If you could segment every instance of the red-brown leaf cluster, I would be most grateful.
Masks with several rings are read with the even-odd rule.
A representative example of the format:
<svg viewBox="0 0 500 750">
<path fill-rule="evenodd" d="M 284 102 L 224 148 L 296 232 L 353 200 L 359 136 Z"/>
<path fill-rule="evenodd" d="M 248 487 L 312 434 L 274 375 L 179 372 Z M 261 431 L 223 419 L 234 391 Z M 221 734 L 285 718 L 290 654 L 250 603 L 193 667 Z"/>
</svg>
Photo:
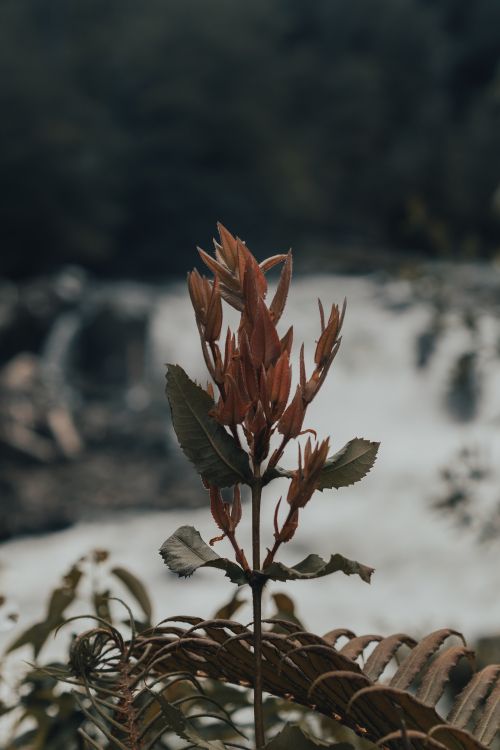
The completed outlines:
<svg viewBox="0 0 500 750">
<path fill-rule="evenodd" d="M 302 434 L 307 407 L 319 391 L 340 345 L 340 336 L 345 310 L 333 305 L 327 321 L 320 301 L 319 304 L 321 329 L 314 356 L 314 368 L 309 378 L 306 373 L 303 344 L 301 348 L 298 383 L 292 393 L 292 369 L 290 361 L 293 333 L 292 326 L 280 337 L 278 326 L 286 305 L 292 274 L 292 254 L 277 254 L 259 264 L 244 242 L 232 235 L 226 228 L 219 224 L 219 241 L 214 240 L 215 258 L 199 248 L 200 257 L 213 275 L 213 279 L 205 278 L 196 269 L 188 275 L 188 285 L 199 331 L 205 362 L 217 389 L 217 396 L 212 415 L 220 423 L 228 428 L 239 445 L 244 436 L 255 471 L 269 455 L 271 438 L 276 433 L 281 434 L 281 442 L 269 457 L 268 470 L 276 466 L 287 443 Z M 313 447 L 309 439 L 292 480 L 287 498 L 293 517 L 286 520 L 286 528 L 277 534 L 282 542 L 292 537 L 299 510 L 310 499 L 327 456 L 328 440 Z M 222 299 L 240 313 L 238 329 L 233 332 L 228 327 L 223 346 L 220 342 L 223 321 Z M 213 514 L 220 528 L 227 534 L 226 505 L 216 497 L 216 490 L 210 489 Z M 265 273 L 281 262 L 282 268 L 276 291 L 269 305 L 266 300 L 268 289 Z M 211 386 L 207 391 L 214 396 Z"/>
</svg>

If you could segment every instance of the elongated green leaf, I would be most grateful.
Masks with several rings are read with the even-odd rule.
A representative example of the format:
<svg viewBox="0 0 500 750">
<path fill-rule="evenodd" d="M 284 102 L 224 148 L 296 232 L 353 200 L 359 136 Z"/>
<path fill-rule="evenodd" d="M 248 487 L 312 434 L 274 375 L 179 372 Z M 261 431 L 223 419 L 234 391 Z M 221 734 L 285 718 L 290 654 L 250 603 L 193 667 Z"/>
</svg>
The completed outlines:
<svg viewBox="0 0 500 750">
<path fill-rule="evenodd" d="M 207 741 L 195 730 L 181 710 L 167 701 L 160 692 L 156 692 L 150 691 L 160 706 L 161 712 L 167 726 L 180 738 L 190 742 L 193 746 L 207 750 L 225 750 L 225 746 L 220 740 Z"/>
<path fill-rule="evenodd" d="M 110 609 L 109 602 L 111 595 L 111 591 L 109 589 L 102 591 L 95 591 L 92 597 L 95 614 L 99 617 L 108 622 L 112 622 L 112 615 Z"/>
<path fill-rule="evenodd" d="M 351 485 L 362 479 L 371 469 L 375 461 L 380 443 L 364 439 L 354 438 L 335 454 L 327 460 L 321 472 L 318 488 L 320 490 L 343 487 Z"/>
<path fill-rule="evenodd" d="M 111 571 L 112 574 L 120 580 L 136 600 L 144 613 L 148 621 L 151 621 L 152 611 L 152 607 L 150 598 L 144 586 L 140 580 L 127 569 L 120 567 L 114 567 Z"/>
<path fill-rule="evenodd" d="M 214 405 L 211 398 L 202 388 L 192 381 L 180 366 L 168 364 L 166 392 L 171 409 L 174 428 L 182 450 L 201 476 L 214 485 L 221 487 L 231 486 L 237 483 L 249 483 L 251 476 L 247 455 L 223 427 L 208 414 Z"/>
<path fill-rule="evenodd" d="M 339 571 L 349 575 L 355 574 L 360 576 L 365 582 L 369 583 L 373 570 L 369 567 L 348 559 L 339 554 L 335 554 L 330 557 L 329 561 L 326 561 L 316 554 L 311 554 L 303 560 L 292 567 L 288 567 L 279 562 L 274 562 L 262 571 L 263 575 L 270 579 L 282 581 L 293 580 L 304 580 L 322 577 Z"/>
<path fill-rule="evenodd" d="M 51 623 L 37 623 L 31 626 L 17 637 L 9 646 L 7 649 L 7 654 L 28 644 L 33 645 L 34 656 L 37 657 L 40 651 L 50 634 L 53 628 L 62 624 L 63 620 L 61 619 L 53 624 Z"/>
<path fill-rule="evenodd" d="M 32 644 L 35 658 L 37 657 L 50 634 L 64 622 L 64 615 L 67 608 L 75 600 L 79 583 L 82 576 L 81 570 L 75 564 L 63 578 L 63 584 L 52 591 L 49 599 L 46 617 L 42 621 L 31 626 L 18 637 L 8 648 L 7 652 L 13 651 L 27 644 Z"/>
<path fill-rule="evenodd" d="M 296 724 L 288 724 L 271 740 L 266 744 L 265 750 L 305 750 L 317 750 L 317 748 L 326 748 L 329 750 L 353 750 L 353 746 L 348 743 L 333 743 L 325 742 L 317 738 L 315 738 Z"/>
<path fill-rule="evenodd" d="M 198 531 L 193 526 L 182 526 L 164 542 L 160 549 L 160 553 L 168 568 L 181 577 L 187 577 L 193 574 L 199 567 L 210 567 L 222 569 L 233 583 L 240 585 L 247 583 L 247 579 L 243 570 L 240 566 L 233 562 L 216 554 L 202 539 Z"/>
<path fill-rule="evenodd" d="M 241 598 L 239 589 L 236 589 L 236 591 L 228 602 L 217 609 L 217 610 L 213 616 L 213 619 L 232 619 L 234 614 L 247 602 L 247 598 Z"/>
</svg>

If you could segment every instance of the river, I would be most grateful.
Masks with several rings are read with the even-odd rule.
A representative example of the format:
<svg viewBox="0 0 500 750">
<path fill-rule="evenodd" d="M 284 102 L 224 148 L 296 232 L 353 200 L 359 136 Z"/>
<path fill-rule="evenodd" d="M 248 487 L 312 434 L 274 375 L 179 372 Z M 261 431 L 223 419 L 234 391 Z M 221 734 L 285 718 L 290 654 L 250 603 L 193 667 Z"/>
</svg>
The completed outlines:
<svg viewBox="0 0 500 750">
<path fill-rule="evenodd" d="M 405 631 L 418 636 L 444 625 L 463 631 L 468 640 L 500 630 L 499 566 L 500 539 L 479 545 L 475 527 L 484 515 L 484 527 L 500 498 L 500 361 L 498 354 L 500 328 L 490 274 L 482 274 L 491 300 L 485 305 L 477 295 L 472 324 L 466 289 L 471 284 L 466 269 L 459 281 L 448 280 L 444 293 L 407 280 L 337 276 L 297 278 L 282 331 L 293 321 L 296 346 L 306 340 L 306 361 L 310 361 L 319 326 L 316 299 L 319 295 L 325 305 L 348 297 L 348 306 L 341 349 L 322 392 L 310 409 L 308 423 L 321 437 L 331 435 L 332 453 L 355 435 L 382 442 L 377 462 L 365 480 L 352 487 L 317 494 L 303 513 L 299 531 L 281 558 L 294 563 L 312 551 L 326 556 L 335 551 L 376 568 L 371 584 L 338 574 L 313 582 L 270 585 L 266 606 L 271 613 L 270 593 L 285 590 L 295 600 L 298 614 L 309 628 L 320 633 L 335 627 L 347 627 L 360 634 L 368 632 L 388 633 Z M 180 524 L 194 524 L 206 539 L 216 534 L 208 509 L 115 515 L 98 522 L 80 523 L 66 531 L 5 542 L 0 548 L 0 584 L 10 606 L 19 611 L 19 628 L 42 616 L 47 594 L 70 564 L 96 546 L 110 550 L 112 564 L 125 565 L 145 580 L 154 598 L 156 619 L 179 613 L 209 616 L 230 596 L 231 587 L 220 571 L 200 571 L 187 581 L 175 578 L 164 568 L 157 549 Z M 194 331 L 193 317 L 183 285 L 173 285 L 161 295 L 151 325 L 151 365 L 161 382 L 165 361 L 180 362 L 192 377 L 203 378 L 203 365 Z M 438 513 L 431 505 L 445 490 L 440 471 L 451 462 L 462 463 L 459 453 L 464 447 L 476 449 L 487 467 L 486 475 L 477 485 L 478 501 L 471 529 L 458 528 L 452 515 Z M 457 413 L 447 395 L 455 361 L 473 350 L 480 396 L 471 413 Z M 441 313 L 435 350 L 425 367 L 416 367 L 416 342 L 436 316 L 436 294 L 444 294 L 447 304 L 445 314 Z M 264 503 L 264 539 L 271 540 L 271 519 L 275 499 L 287 490 L 282 480 L 267 488 Z M 241 541 L 248 540 L 248 509 L 245 505 Z M 282 464 L 292 467 L 296 456 L 289 452 Z M 218 554 L 231 554 L 223 542 L 217 547 Z M 241 612 L 242 620 L 250 620 L 248 609 Z M 493 287 L 500 288 L 497 270 Z M 13 633 L 3 633 L 5 643 Z"/>
</svg>

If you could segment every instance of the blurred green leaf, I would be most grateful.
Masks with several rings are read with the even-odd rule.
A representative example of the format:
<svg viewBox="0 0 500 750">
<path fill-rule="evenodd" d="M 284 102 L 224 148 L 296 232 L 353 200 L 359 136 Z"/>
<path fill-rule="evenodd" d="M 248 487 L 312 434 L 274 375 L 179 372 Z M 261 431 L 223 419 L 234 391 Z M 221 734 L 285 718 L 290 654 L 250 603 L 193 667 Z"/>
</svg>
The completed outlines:
<svg viewBox="0 0 500 750">
<path fill-rule="evenodd" d="M 69 605 L 75 600 L 79 583 L 82 577 L 82 573 L 79 567 L 75 564 L 63 578 L 63 585 L 57 588 L 51 593 L 47 610 L 47 614 L 44 620 L 31 626 L 17 637 L 18 638 L 8 647 L 7 652 L 11 652 L 30 643 L 33 647 L 35 659 L 36 658 L 50 634 L 60 626 L 64 621 L 64 614 Z"/>
<path fill-rule="evenodd" d="M 240 598 L 240 591 L 236 589 L 235 593 L 227 603 L 222 606 L 216 611 L 214 615 L 214 619 L 231 619 L 233 616 L 247 601 L 245 598 Z"/>
<path fill-rule="evenodd" d="M 76 595 L 74 589 L 63 587 L 54 590 L 50 598 L 47 615 L 47 620 L 49 623 L 60 622 L 64 613 L 67 608 L 74 600 Z"/>
<path fill-rule="evenodd" d="M 151 621 L 152 611 L 152 606 L 150 598 L 142 582 L 133 574 L 128 570 L 122 567 L 117 566 L 112 569 L 111 572 L 114 576 L 120 580 L 136 600 L 144 613 L 148 621 Z"/>
<path fill-rule="evenodd" d="M 295 610 L 295 605 L 292 599 L 284 593 L 279 592 L 271 595 L 276 607 L 276 611 L 271 617 L 271 619 L 283 620 L 291 622 L 297 625 L 298 629 L 305 630 L 305 628 L 296 615 Z M 273 632 L 286 632 L 278 623 L 272 627 Z"/>
<path fill-rule="evenodd" d="M 182 711 L 175 706 L 167 702 L 161 693 L 153 693 L 160 706 L 163 717 L 168 728 L 172 730 L 181 738 L 190 742 L 196 747 L 206 750 L 225 750 L 224 744 L 218 740 L 210 741 L 205 740 L 189 723 Z"/>
<path fill-rule="evenodd" d="M 287 724 L 271 741 L 266 744 L 266 750 L 289 750 L 293 747 L 293 750 L 317 750 L 317 748 L 327 748 L 330 750 L 353 750 L 353 746 L 348 743 L 329 743 L 313 737 L 299 726 L 295 724 Z"/>
<path fill-rule="evenodd" d="M 51 623 L 45 622 L 37 623 L 31 626 L 20 634 L 7 648 L 7 654 L 22 647 L 29 644 L 33 646 L 34 656 L 37 657 L 40 651 L 51 632 L 54 628 L 61 624 L 62 620 L 53 625 Z"/>
<path fill-rule="evenodd" d="M 92 599 L 93 599 L 94 610 L 96 615 L 104 620 L 108 622 L 112 622 L 112 615 L 110 610 L 109 601 L 111 594 L 110 590 L 101 591 L 94 592 Z"/>
</svg>

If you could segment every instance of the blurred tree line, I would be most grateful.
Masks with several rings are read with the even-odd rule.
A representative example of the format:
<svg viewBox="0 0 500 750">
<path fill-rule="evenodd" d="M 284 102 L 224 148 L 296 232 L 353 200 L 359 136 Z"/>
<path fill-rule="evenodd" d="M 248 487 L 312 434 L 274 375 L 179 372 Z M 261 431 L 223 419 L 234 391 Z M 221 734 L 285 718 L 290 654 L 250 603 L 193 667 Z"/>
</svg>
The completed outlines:
<svg viewBox="0 0 500 750">
<path fill-rule="evenodd" d="M 186 269 L 185 256 L 198 241 L 207 244 L 218 218 L 264 251 L 284 249 L 291 243 L 297 251 L 321 245 L 383 247 L 457 257 L 498 253 L 500 215 L 500 4 L 496 0 L 255 0 L 250 3 L 223 0 L 2 0 L 0 7 L 0 160 L 1 274 L 19 277 L 45 271 L 65 263 L 79 263 L 97 273 L 147 276 Z"/>
</svg>

